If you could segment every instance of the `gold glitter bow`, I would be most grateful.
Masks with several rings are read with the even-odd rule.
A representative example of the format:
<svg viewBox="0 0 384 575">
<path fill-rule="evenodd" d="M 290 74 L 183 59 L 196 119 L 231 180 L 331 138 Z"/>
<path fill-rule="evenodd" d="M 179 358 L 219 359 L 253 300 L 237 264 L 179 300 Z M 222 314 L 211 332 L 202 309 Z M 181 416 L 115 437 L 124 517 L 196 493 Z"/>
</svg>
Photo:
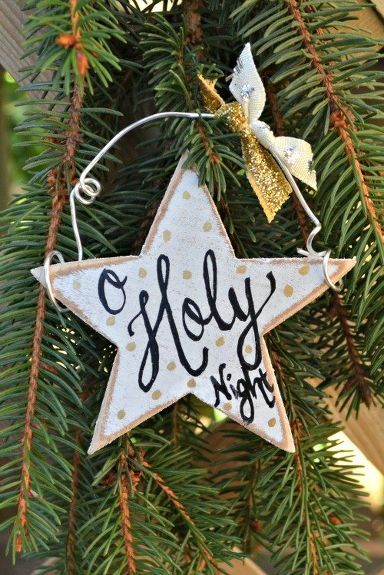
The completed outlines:
<svg viewBox="0 0 384 575">
<path fill-rule="evenodd" d="M 237 62 L 230 88 L 237 101 L 232 103 L 226 104 L 215 89 L 215 81 L 199 76 L 200 87 L 205 107 L 210 112 L 219 117 L 224 116 L 231 131 L 238 133 L 240 136 L 247 177 L 259 200 L 269 222 L 271 222 L 291 192 L 292 188 L 274 156 L 294 175 L 312 187 L 316 188 L 316 175 L 312 167 L 312 151 L 310 145 L 302 139 L 284 137 L 275 137 L 267 124 L 258 119 L 264 107 L 266 97 L 263 85 L 254 63 L 249 44 L 247 44 Z"/>
</svg>

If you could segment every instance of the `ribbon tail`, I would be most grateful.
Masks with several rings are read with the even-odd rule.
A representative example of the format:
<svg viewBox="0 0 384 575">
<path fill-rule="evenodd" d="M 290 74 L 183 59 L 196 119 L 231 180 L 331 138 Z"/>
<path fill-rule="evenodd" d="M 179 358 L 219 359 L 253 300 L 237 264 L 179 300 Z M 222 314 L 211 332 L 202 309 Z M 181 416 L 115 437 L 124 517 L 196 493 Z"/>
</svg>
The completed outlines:
<svg viewBox="0 0 384 575">
<path fill-rule="evenodd" d="M 259 143 L 253 133 L 242 133 L 241 138 L 243 156 L 246 168 L 246 174 L 251 186 L 256 194 L 265 213 L 269 223 L 273 220 L 276 214 L 287 199 L 291 193 L 292 189 L 284 174 L 270 152 Z"/>
<path fill-rule="evenodd" d="M 212 80 L 205 78 L 201 75 L 198 75 L 198 80 L 200 85 L 200 89 L 203 100 L 204 105 L 207 110 L 211 113 L 216 113 L 225 103 L 224 101 L 218 93 L 215 87 L 216 80 Z"/>
<path fill-rule="evenodd" d="M 275 138 L 272 152 L 276 154 L 283 162 L 287 167 L 291 174 L 315 190 L 317 189 L 316 174 L 315 170 L 312 168 L 313 154 L 310 144 L 304 140 L 300 139 L 282 136 Z"/>
</svg>

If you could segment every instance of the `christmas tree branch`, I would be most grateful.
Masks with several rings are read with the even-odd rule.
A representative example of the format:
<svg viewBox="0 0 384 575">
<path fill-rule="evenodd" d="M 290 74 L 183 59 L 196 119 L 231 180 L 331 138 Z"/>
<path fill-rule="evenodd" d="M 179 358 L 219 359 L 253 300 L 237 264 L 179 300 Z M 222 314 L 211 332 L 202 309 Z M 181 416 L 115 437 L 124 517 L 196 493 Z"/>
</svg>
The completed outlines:
<svg viewBox="0 0 384 575">
<path fill-rule="evenodd" d="M 366 372 L 365 381 L 378 380 L 382 369 L 377 230 L 363 212 L 364 196 L 354 163 L 331 114 L 329 95 L 287 0 L 208 1 L 188 0 L 182 4 L 155 0 L 141 10 L 136 3 L 107 0 L 26 0 L 31 16 L 28 26 L 28 50 L 38 58 L 32 74 L 51 71 L 52 81 L 27 87 L 28 92 L 45 90 L 46 96 L 26 118 L 23 139 L 33 146 L 28 164 L 33 175 L 26 192 L 0 217 L 1 373 L 0 388 L 2 428 L 0 506 L 15 509 L 21 490 L 20 436 L 31 441 L 24 455 L 30 490 L 24 490 L 26 527 L 21 529 L 20 516 L 2 522 L 29 555 L 55 559 L 40 574 L 139 575 L 213 575 L 216 563 L 229 562 L 238 548 L 255 542 L 269 548 L 278 573 L 359 575 L 361 556 L 356 541 L 359 537 L 359 487 L 351 477 L 354 470 L 332 436 L 339 427 L 326 419 L 322 391 L 306 382 L 324 377 L 348 397 L 348 379 L 354 377 L 359 361 Z M 335 317 L 325 296 L 284 323 L 271 337 L 279 383 L 297 443 L 297 455 L 285 454 L 235 424 L 220 434 L 211 463 L 209 446 L 214 424 L 202 418 L 203 407 L 189 396 L 130 431 L 132 454 L 122 441 L 112 442 L 90 458 L 77 453 L 90 441 L 116 349 L 69 313 L 60 318 L 39 291 L 28 269 L 41 265 L 47 247 L 53 204 L 59 220 L 53 240 L 68 262 L 77 259 L 69 211 L 62 205 L 75 178 L 118 127 L 109 110 L 126 112 L 124 123 L 155 110 L 199 110 L 198 73 L 224 78 L 231 73 L 244 42 L 250 40 L 259 68 L 270 70 L 276 98 L 269 97 L 262 119 L 271 124 L 271 109 L 277 129 L 312 142 L 320 186 L 310 200 L 324 225 L 322 235 L 334 254 L 358 258 L 355 271 L 345 278 L 345 297 Z M 228 133 L 222 122 L 168 121 L 143 131 L 120 153 L 124 161 L 108 178 L 101 201 L 88 208 L 79 205 L 78 218 L 87 258 L 138 253 L 178 158 L 185 150 L 212 192 L 238 253 L 247 257 L 294 257 L 300 234 L 307 235 L 306 220 L 287 202 L 273 224 L 267 224 L 244 173 L 238 136 Z M 371 40 L 360 33 L 345 33 L 356 3 L 309 0 L 296 4 L 342 111 L 351 110 L 355 132 L 346 126 L 380 222 L 380 131 L 375 128 L 378 72 L 369 68 L 378 59 Z M 69 99 L 80 86 L 86 88 L 78 118 Z M 44 299 L 43 328 L 39 335 L 36 321 L 39 298 Z M 30 425 L 26 434 L 26 397 L 32 391 Z M 218 80 L 225 101 L 229 101 L 227 81 Z M 32 358 L 36 386 L 30 388 Z M 379 397 L 379 387 L 371 387 L 372 395 Z M 352 398 L 357 409 L 359 393 Z M 113 80 L 113 90 L 104 88 Z"/>
<path fill-rule="evenodd" d="M 81 452 L 76 449 L 73 456 L 72 465 L 71 492 L 71 498 L 69 506 L 68 521 L 68 531 L 66 553 L 66 559 L 68 575 L 76 575 L 77 569 L 77 564 L 75 554 L 77 543 L 77 534 L 76 521 L 77 509 L 79 501 L 79 481 L 81 457 Z M 81 435 L 79 429 L 76 433 L 76 442 L 80 447 L 80 441 Z"/>
<path fill-rule="evenodd" d="M 38 287 L 29 270 L 41 264 L 44 257 L 66 237 L 70 240 L 64 247 L 64 254 L 68 256 L 74 246 L 65 207 L 69 190 L 83 161 L 79 157 L 79 148 L 85 128 L 80 122 L 95 117 L 89 105 L 83 115 L 84 81 L 90 70 L 83 71 L 68 56 L 68 48 L 57 42 L 64 27 L 76 25 L 84 50 L 90 47 L 89 32 L 94 26 L 99 32 L 104 25 L 103 17 L 96 11 L 96 18 L 90 19 L 89 5 L 83 9 L 87 12 L 86 18 L 78 12 L 79 3 L 60 0 L 53 7 L 42 0 L 26 3 L 30 16 L 27 22 L 29 53 L 38 53 L 29 75 L 35 77 L 49 68 L 52 72 L 50 81 L 25 86 L 28 93 L 44 93 L 45 97 L 37 99 L 29 108 L 21 130 L 27 133 L 25 144 L 40 147 L 26 169 L 33 172 L 26 194 L 17 198 L 1 216 L 1 225 L 7 239 L 2 241 L 1 257 L 3 274 L 1 286 L 3 307 L 0 337 L 4 345 L 9 345 L 9 335 L 15 328 L 20 341 L 11 354 L 8 368 L 2 371 L 1 390 L 12 390 L 12 402 L 2 402 L 3 420 L 1 451 L 5 460 L 1 469 L 2 506 L 16 508 L 15 515 L 2 522 L 1 529 L 12 527 L 11 541 L 15 552 L 50 548 L 48 543 L 57 540 L 60 525 L 71 519 L 71 505 L 73 481 L 77 477 L 72 475 L 73 453 L 78 447 L 68 430 L 80 427 L 75 414 L 80 407 L 79 361 L 75 348 L 90 347 L 85 339 L 77 339 L 76 333 L 83 331 L 74 318 L 67 318 L 66 330 L 48 303 L 43 289 Z M 112 15 L 103 38 L 117 36 Z M 93 151 L 96 136 L 88 133 L 88 141 L 82 149 Z M 96 66 L 93 79 L 97 87 L 101 68 Z M 8 460 L 12 456 L 16 463 L 11 467 Z M 100 41 L 93 48 L 100 51 Z M 65 74 L 61 66 L 66 59 Z M 67 333 L 74 335 L 68 340 Z"/>
<path fill-rule="evenodd" d="M 312 575 L 320 575 L 318 560 L 318 554 L 316 548 L 314 535 L 312 530 L 311 519 L 308 508 L 307 497 L 307 491 L 309 482 L 307 477 L 302 446 L 302 437 L 304 433 L 303 424 L 298 416 L 291 421 L 291 428 L 295 446 L 295 451 L 293 458 L 295 463 L 294 467 L 296 474 L 295 489 L 298 499 L 302 499 L 300 519 L 306 530 L 307 538 L 307 561 Z M 278 382 L 284 383 L 285 379 L 279 356 L 276 350 L 272 350 L 271 357 Z M 287 411 L 292 415 L 295 411 L 295 406 L 290 392 L 289 385 L 285 385 L 285 392 L 287 403 Z"/>
<path fill-rule="evenodd" d="M 137 572 L 133 541 L 131 515 L 129 502 L 131 487 L 131 482 L 128 476 L 128 459 L 124 451 L 122 451 L 119 464 L 119 495 L 121 518 L 121 526 L 124 540 L 127 562 L 127 575 L 135 575 Z"/>
<path fill-rule="evenodd" d="M 183 8 L 185 19 L 185 24 L 187 35 L 186 39 L 188 43 L 193 46 L 197 44 L 201 44 L 204 35 L 203 30 L 201 24 L 201 11 L 203 7 L 203 0 L 184 0 L 183 4 Z"/>
<path fill-rule="evenodd" d="M 359 183 L 359 188 L 362 193 L 362 201 L 364 204 L 370 221 L 376 232 L 379 241 L 383 241 L 383 233 L 375 207 L 370 195 L 370 193 L 359 158 L 351 137 L 348 132 L 348 125 L 352 131 L 356 131 L 357 129 L 354 123 L 354 115 L 350 110 L 346 110 L 345 104 L 340 102 L 333 85 L 332 76 L 326 70 L 317 51 L 297 0 L 288 0 L 289 8 L 297 24 L 302 37 L 303 43 L 312 60 L 312 63 L 320 76 L 323 84 L 325 88 L 331 111 L 331 121 L 344 144 L 346 152 L 354 168 L 354 172 Z M 324 32 L 318 28 L 315 34 L 321 36 Z"/>
<path fill-rule="evenodd" d="M 204 541 L 201 537 L 195 523 L 183 504 L 173 489 L 168 485 L 166 483 L 159 473 L 153 470 L 142 454 L 141 453 L 140 462 L 142 467 L 146 470 L 169 499 L 175 507 L 191 530 L 195 538 L 197 546 L 199 549 L 205 562 L 217 568 L 218 568 L 217 562 L 211 554 Z"/>
<path fill-rule="evenodd" d="M 27 536 L 28 530 L 28 500 L 31 492 L 30 463 L 30 453 L 32 449 L 33 423 L 42 353 L 42 343 L 46 310 L 46 297 L 45 288 L 40 284 L 37 302 L 36 311 L 35 327 L 32 342 L 32 349 L 25 421 L 22 443 L 22 461 L 20 491 L 18 503 L 18 514 L 21 528 Z M 67 181 L 72 182 L 75 176 L 74 160 L 79 138 L 80 126 L 80 114 L 83 98 L 79 88 L 75 86 L 69 113 L 69 127 L 65 139 L 61 163 L 48 174 L 48 183 L 52 199 L 52 208 L 49 227 L 45 247 L 45 255 L 52 251 L 56 246 L 61 219 L 61 215 L 68 197 Z M 16 551 L 22 552 L 22 540 L 20 532 L 17 532 Z"/>
<path fill-rule="evenodd" d="M 347 393 L 349 394 L 351 390 L 357 386 L 359 390 L 362 400 L 369 408 L 372 403 L 372 393 L 370 385 L 366 378 L 366 373 L 355 339 L 352 329 L 351 322 L 346 309 L 340 296 L 337 292 L 332 292 L 332 304 L 329 312 L 336 315 L 342 328 L 345 338 L 352 367 L 353 376 L 349 378 L 341 390 L 340 397 Z"/>
<path fill-rule="evenodd" d="M 324 244 L 340 257 L 356 257 L 356 266 L 345 286 L 343 305 L 348 317 L 347 323 L 335 315 L 331 318 L 327 304 L 320 298 L 316 304 L 317 318 L 328 316 L 328 322 L 318 323 L 319 337 L 315 343 L 316 347 L 327 359 L 322 366 L 327 367 L 325 384 L 342 389 L 340 408 L 348 405 L 348 414 L 359 409 L 361 401 L 369 403 L 369 394 L 382 397 L 383 389 L 379 384 L 382 376 L 383 362 L 380 358 L 380 340 L 383 326 L 377 298 L 384 288 L 380 278 L 380 261 L 384 255 L 382 238 L 366 207 L 362 187 L 367 184 L 378 223 L 381 217 L 380 185 L 382 180 L 380 156 L 381 127 L 377 124 L 382 115 L 378 106 L 371 105 L 371 100 L 381 100 L 381 74 L 372 67 L 379 58 L 374 40 L 369 38 L 354 27 L 351 20 L 361 6 L 353 0 L 344 0 L 335 7 L 328 1 L 304 4 L 292 3 L 306 27 L 305 39 L 312 44 L 303 51 L 303 33 L 298 34 L 299 25 L 291 10 L 289 1 L 282 0 L 270 7 L 258 0 L 254 0 L 235 9 L 233 16 L 245 37 L 251 40 L 261 70 L 267 70 L 270 75 L 270 83 L 275 86 L 276 99 L 286 134 L 307 138 L 312 144 L 318 178 L 318 191 L 311 196 L 314 209 L 322 223 Z M 348 126 L 341 134 L 333 122 L 333 111 L 342 110 Z M 292 215 L 284 207 L 280 220 L 292 224 Z M 353 151 L 346 152 L 345 133 L 352 139 Z M 340 354 L 347 358 L 348 372 L 340 364 Z M 303 233 L 307 233 L 301 217 L 297 216 Z M 269 233 L 275 233 L 278 239 L 278 229 L 272 224 Z M 268 106 L 264 112 L 276 116 L 272 107 Z M 279 25 L 283 18 L 287 25 L 283 30 Z M 373 392 L 373 381 L 378 384 Z M 356 169 L 355 158 L 360 163 Z M 332 338 L 333 345 L 327 344 Z"/>
<path fill-rule="evenodd" d="M 331 290 L 330 294 L 332 302 L 330 313 L 332 313 L 337 317 L 344 335 L 350 361 L 352 375 L 344 386 L 340 395 L 343 395 L 343 391 L 349 391 L 354 387 L 358 387 L 360 395 L 365 404 L 369 407 L 372 401 L 372 394 L 370 388 L 370 383 L 366 378 L 366 374 L 359 350 L 356 344 L 351 325 L 351 320 L 348 316 L 347 311 L 339 294 L 335 291 Z M 286 135 L 284 127 L 284 120 L 279 110 L 275 89 L 273 84 L 267 78 L 265 84 L 272 115 L 274 122 L 276 134 L 280 136 Z M 304 241 L 306 241 L 309 233 L 306 215 L 299 201 L 295 194 L 291 194 L 292 201 L 299 225 L 300 231 Z"/>
</svg>

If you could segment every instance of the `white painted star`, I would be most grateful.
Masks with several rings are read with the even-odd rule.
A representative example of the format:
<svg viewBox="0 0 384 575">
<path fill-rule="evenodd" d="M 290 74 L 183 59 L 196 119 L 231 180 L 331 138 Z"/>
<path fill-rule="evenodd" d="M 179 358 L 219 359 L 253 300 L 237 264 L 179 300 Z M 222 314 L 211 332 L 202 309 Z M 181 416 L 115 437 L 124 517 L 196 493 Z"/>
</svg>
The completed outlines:
<svg viewBox="0 0 384 575">
<path fill-rule="evenodd" d="M 181 160 L 156 216 L 140 255 L 73 262 L 50 266 L 50 276 L 55 297 L 96 330 L 116 345 L 118 349 L 89 451 L 92 453 L 189 393 L 211 406 L 215 406 L 228 416 L 282 449 L 292 451 L 294 447 L 289 426 L 263 335 L 317 297 L 327 289 L 323 274 L 321 259 L 304 258 L 258 259 L 239 259 L 235 257 L 231 244 L 208 191 L 198 184 L 198 174 L 191 169 L 183 170 Z M 353 267 L 354 260 L 329 260 L 330 277 L 334 283 Z M 44 284 L 42 267 L 31 271 Z"/>
</svg>

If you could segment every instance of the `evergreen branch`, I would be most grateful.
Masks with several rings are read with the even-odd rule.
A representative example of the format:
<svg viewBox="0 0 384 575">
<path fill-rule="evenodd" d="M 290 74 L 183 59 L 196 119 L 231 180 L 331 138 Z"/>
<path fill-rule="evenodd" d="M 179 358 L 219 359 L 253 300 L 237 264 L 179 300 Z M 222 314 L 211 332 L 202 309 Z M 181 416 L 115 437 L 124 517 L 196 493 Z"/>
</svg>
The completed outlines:
<svg viewBox="0 0 384 575">
<path fill-rule="evenodd" d="M 196 539 L 196 543 L 200 551 L 205 562 L 217 568 L 218 568 L 217 562 L 212 555 L 199 534 L 199 532 L 195 523 L 183 504 L 178 497 L 174 490 L 169 486 L 166 483 L 159 473 L 153 470 L 150 464 L 145 459 L 142 453 L 140 457 L 140 462 L 142 466 L 150 475 L 176 508 L 179 513 L 194 534 Z"/>
<path fill-rule="evenodd" d="M 33 432 L 33 422 L 36 400 L 36 395 L 41 364 L 43 331 L 46 312 L 46 295 L 44 287 L 40 284 L 37 302 L 35 325 L 32 342 L 32 349 L 25 421 L 22 443 L 22 463 L 20 489 L 18 504 L 18 514 L 21 528 L 27 536 L 28 530 L 28 500 L 31 490 L 30 467 Z M 75 170 L 74 159 L 79 138 L 79 130 L 80 112 L 83 100 L 80 90 L 76 87 L 73 94 L 69 115 L 69 126 L 65 140 L 63 156 L 60 164 L 51 171 L 48 176 L 48 183 L 52 199 L 52 209 L 45 247 L 45 255 L 55 249 L 61 220 L 61 215 L 68 198 L 67 183 L 75 178 Z M 22 538 L 19 531 L 16 535 L 16 548 L 17 552 L 22 552 Z"/>
<path fill-rule="evenodd" d="M 80 451 L 76 450 L 74 452 L 72 463 L 71 492 L 71 498 L 69 506 L 68 521 L 68 530 L 66 552 L 66 560 L 68 575 L 76 575 L 77 569 L 77 563 L 75 557 L 75 552 L 77 544 L 76 530 L 76 521 L 77 509 L 79 501 L 79 480 L 81 456 Z M 80 446 L 80 432 L 79 429 L 76 433 L 76 443 Z"/>
<path fill-rule="evenodd" d="M 351 322 L 349 318 L 345 307 L 339 294 L 335 291 L 331 290 L 330 295 L 332 302 L 331 308 L 329 312 L 337 317 L 344 336 L 352 370 L 352 375 L 344 386 L 340 396 L 342 396 L 343 392 L 350 391 L 358 387 L 360 395 L 365 404 L 369 407 L 372 401 L 372 395 L 369 381 L 366 377 L 366 371 L 352 331 Z M 284 128 L 284 120 L 280 112 L 274 87 L 268 78 L 265 84 L 268 97 L 275 126 L 276 134 L 280 136 L 286 135 Z M 298 220 L 300 230 L 304 241 L 306 241 L 309 235 L 306 215 L 304 210 L 295 194 L 291 194 L 295 212 Z"/>
<path fill-rule="evenodd" d="M 131 483 L 128 477 L 128 459 L 124 451 L 122 450 L 119 463 L 119 497 L 121 517 L 121 526 L 124 542 L 127 560 L 127 575 L 135 575 L 137 572 L 132 531 L 131 516 L 129 504 L 129 500 L 131 488 Z"/>
<path fill-rule="evenodd" d="M 185 20 L 185 24 L 187 35 L 186 37 L 187 43 L 193 46 L 202 42 L 204 37 L 203 30 L 201 24 L 201 11 L 203 7 L 203 0 L 184 0 L 183 4 L 183 8 Z"/>
<path fill-rule="evenodd" d="M 124 36 L 118 26 L 118 21 L 115 14 L 116 6 L 113 0 L 102 1 L 96 0 L 61 0 L 52 4 L 51 0 L 26 0 L 25 8 L 33 10 L 33 17 L 29 18 L 26 25 L 26 30 L 28 38 L 26 43 L 30 51 L 37 50 L 38 58 L 35 68 L 39 70 L 53 70 L 53 87 L 58 88 L 62 82 L 66 94 L 72 94 L 74 81 L 82 91 L 87 84 L 88 91 L 93 94 L 92 74 L 106 87 L 112 79 L 107 67 L 112 67 L 116 70 L 120 69 L 119 61 L 109 46 L 109 41 L 116 39 L 124 41 Z M 40 45 L 46 48 L 40 52 Z"/>
<path fill-rule="evenodd" d="M 76 63 L 78 72 L 81 78 L 87 74 L 90 66 L 81 41 L 81 36 L 82 32 L 79 23 L 80 15 L 77 9 L 78 5 L 78 0 L 69 0 L 70 10 L 71 33 L 63 33 L 58 36 L 55 42 L 66 49 L 70 48 L 74 48 L 76 52 Z"/>
<path fill-rule="evenodd" d="M 367 379 L 366 369 L 363 364 L 361 356 L 357 347 L 351 325 L 351 321 L 348 316 L 346 309 L 340 296 L 337 292 L 332 291 L 331 297 L 332 299 L 332 304 L 329 312 L 336 315 L 342 328 L 347 346 L 349 357 L 351 362 L 353 375 L 347 381 L 341 390 L 340 397 L 353 391 L 357 386 L 362 399 L 365 404 L 370 407 L 372 403 L 372 393 L 370 385 Z"/>
<path fill-rule="evenodd" d="M 351 110 L 347 110 L 341 103 L 336 93 L 334 88 L 331 74 L 328 73 L 323 65 L 301 11 L 299 4 L 297 0 L 288 0 L 289 9 L 297 23 L 304 45 L 308 52 L 312 60 L 312 64 L 317 71 L 321 78 L 326 91 L 326 95 L 329 102 L 331 113 L 330 118 L 333 125 L 337 131 L 344 145 L 347 154 L 353 166 L 362 194 L 361 198 L 366 208 L 366 212 L 380 242 L 384 239 L 383 233 L 375 207 L 370 195 L 370 191 L 366 181 L 360 161 L 352 139 L 348 132 L 348 125 L 352 131 L 358 131 L 354 123 L 354 116 Z M 315 34 L 324 35 L 324 31 L 318 28 Z"/>
<path fill-rule="evenodd" d="M 302 500 L 301 511 L 301 520 L 306 530 L 307 536 L 307 560 L 311 575 L 320 575 L 320 572 L 314 534 L 311 528 L 311 520 L 308 507 L 306 493 L 308 486 L 308 479 L 306 476 L 306 470 L 304 460 L 305 456 L 302 445 L 302 437 L 305 433 L 302 422 L 298 416 L 291 423 L 291 428 L 295 446 L 295 452 L 293 456 L 295 464 L 295 470 L 297 478 L 295 482 L 295 488 L 298 498 Z M 279 355 L 276 350 L 272 350 L 271 357 L 278 381 L 284 381 L 284 377 L 282 367 L 279 359 Z M 286 392 L 286 397 L 288 400 L 288 410 L 294 414 L 295 407 L 290 392 L 287 385 Z"/>
<path fill-rule="evenodd" d="M 320 408 L 321 395 L 317 394 L 314 398 L 299 399 L 294 385 L 295 367 L 291 366 L 275 343 L 270 341 L 272 349 L 272 358 L 278 381 L 281 386 L 284 400 L 291 423 L 296 450 L 292 456 L 288 456 L 287 466 L 280 467 L 281 479 L 281 492 L 272 498 L 269 508 L 269 524 L 266 535 L 268 541 L 274 531 L 277 535 L 275 541 L 276 551 L 274 559 L 282 572 L 311 574 L 352 573 L 362 573 L 347 550 L 344 554 L 341 547 L 351 544 L 349 497 L 345 491 L 350 489 L 352 494 L 357 487 L 357 482 L 351 476 L 351 468 L 346 465 L 347 459 L 332 452 L 332 442 L 329 438 L 335 431 L 338 425 L 333 424 L 333 432 L 324 421 Z M 317 412 L 317 422 L 310 423 L 309 408 L 310 401 Z M 284 526 L 277 534 L 273 525 L 277 516 Z M 337 540 L 340 546 L 340 554 L 334 551 Z M 338 481 L 332 469 L 339 470 Z M 279 346 L 284 345 L 284 341 L 279 341 Z M 290 524 L 294 531 L 290 533 Z M 355 545 L 355 552 L 360 553 Z"/>
<path fill-rule="evenodd" d="M 341 301 L 344 324 L 328 310 L 326 296 L 287 321 L 272 337 L 279 382 L 298 445 L 298 455 L 285 455 L 233 423 L 228 439 L 241 438 L 236 447 L 232 444 L 214 460 L 215 478 L 200 466 L 202 461 L 213 467 L 206 448 L 211 438 L 201 419 L 202 408 L 189 397 L 145 422 L 131 432 L 133 455 L 120 439 L 89 458 L 77 455 L 81 444 L 89 441 L 116 350 L 70 314 L 61 320 L 47 304 L 40 344 L 31 450 L 26 453 L 31 485 L 28 503 L 28 533 L 21 531 L 25 550 L 38 550 L 38 557 L 54 557 L 54 565 L 41 568 L 41 573 L 95 575 L 137 573 L 144 575 L 214 575 L 214 561 L 230 561 L 241 536 L 245 546 L 256 541 L 269 548 L 279 573 L 358 575 L 359 569 L 358 487 L 351 477 L 352 470 L 330 436 L 339 428 L 325 419 L 322 391 L 306 382 L 311 378 L 320 379 L 324 370 L 333 384 L 344 386 L 343 398 L 352 392 L 345 384 L 354 351 L 347 346 L 354 343 L 359 361 L 378 377 L 381 367 L 376 244 L 357 194 L 353 162 L 345 155 L 345 145 L 326 114 L 329 101 L 291 13 L 286 0 L 208 1 L 189 0 L 158 17 L 152 10 L 164 7 L 163 0 L 155 0 L 141 11 L 135 3 L 92 0 L 27 0 L 31 13 L 29 46 L 38 52 L 37 72 L 42 68 L 53 70 L 53 80 L 42 87 L 58 98 L 42 102 L 39 113 L 29 115 L 25 124 L 28 133 L 45 148 L 28 162 L 35 172 L 26 197 L 19 198 L 1 217 L 1 288 L 0 331 L 2 376 L 0 386 L 5 424 L 0 453 L 7 460 L 1 468 L 1 506 L 10 507 L 17 503 L 20 485 L 20 435 L 25 427 L 25 408 L 36 307 L 30 291 L 38 292 L 28 271 L 42 260 L 50 224 L 51 194 L 65 195 L 75 176 L 56 170 L 76 152 L 76 172 L 80 171 L 115 129 L 117 124 L 104 116 L 110 109 L 127 111 L 127 117 L 145 115 L 153 111 L 152 99 L 159 110 L 198 110 L 197 72 L 229 74 L 243 41 L 237 20 L 229 19 L 234 8 L 244 20 L 254 46 L 267 53 L 280 106 L 281 128 L 292 134 L 317 132 L 311 143 L 316 146 L 321 184 L 314 199 L 334 245 L 337 236 L 344 251 L 360 256 L 357 282 L 347 279 L 358 291 L 351 308 Z M 78 215 L 88 257 L 138 252 L 179 153 L 187 149 L 215 198 L 237 252 L 247 257 L 293 255 L 299 241 L 298 214 L 288 202 L 273 225 L 267 225 L 256 200 L 246 184 L 237 137 L 226 133 L 219 122 L 196 122 L 192 127 L 176 120 L 142 132 L 136 154 L 129 145 L 121 149 L 122 167 L 111 172 L 101 203 L 96 201 L 90 210 L 79 206 Z M 358 35 L 361 58 L 355 55 L 356 45 L 332 27 L 346 24 L 356 3 L 343 0 L 336 4 L 309 0 L 304 3 L 317 9 L 302 15 L 310 31 L 321 27 L 325 34 L 311 37 L 343 109 L 352 109 L 358 133 L 350 133 L 378 216 L 380 175 L 374 163 L 380 154 L 381 135 L 368 118 L 376 113 L 372 100 L 379 91 L 351 96 L 355 85 L 375 87 L 374 72 L 365 70 L 376 57 L 367 51 L 367 40 Z M 77 138 L 69 138 L 71 111 L 62 100 L 83 82 L 86 88 Z M 76 256 L 69 213 L 62 211 L 58 244 L 67 260 Z M 104 90 L 106 65 L 130 70 L 114 74 L 114 90 Z M 75 52 L 80 47 L 91 66 L 83 78 L 79 73 Z M 79 44 L 61 45 L 56 41 L 77 28 L 81 29 Z M 76 22 L 70 21 L 70 7 L 76 7 Z M 191 20 L 182 26 L 186 9 Z M 125 46 L 113 41 L 125 36 Z M 148 77 L 155 96 L 148 91 Z"/>
</svg>

